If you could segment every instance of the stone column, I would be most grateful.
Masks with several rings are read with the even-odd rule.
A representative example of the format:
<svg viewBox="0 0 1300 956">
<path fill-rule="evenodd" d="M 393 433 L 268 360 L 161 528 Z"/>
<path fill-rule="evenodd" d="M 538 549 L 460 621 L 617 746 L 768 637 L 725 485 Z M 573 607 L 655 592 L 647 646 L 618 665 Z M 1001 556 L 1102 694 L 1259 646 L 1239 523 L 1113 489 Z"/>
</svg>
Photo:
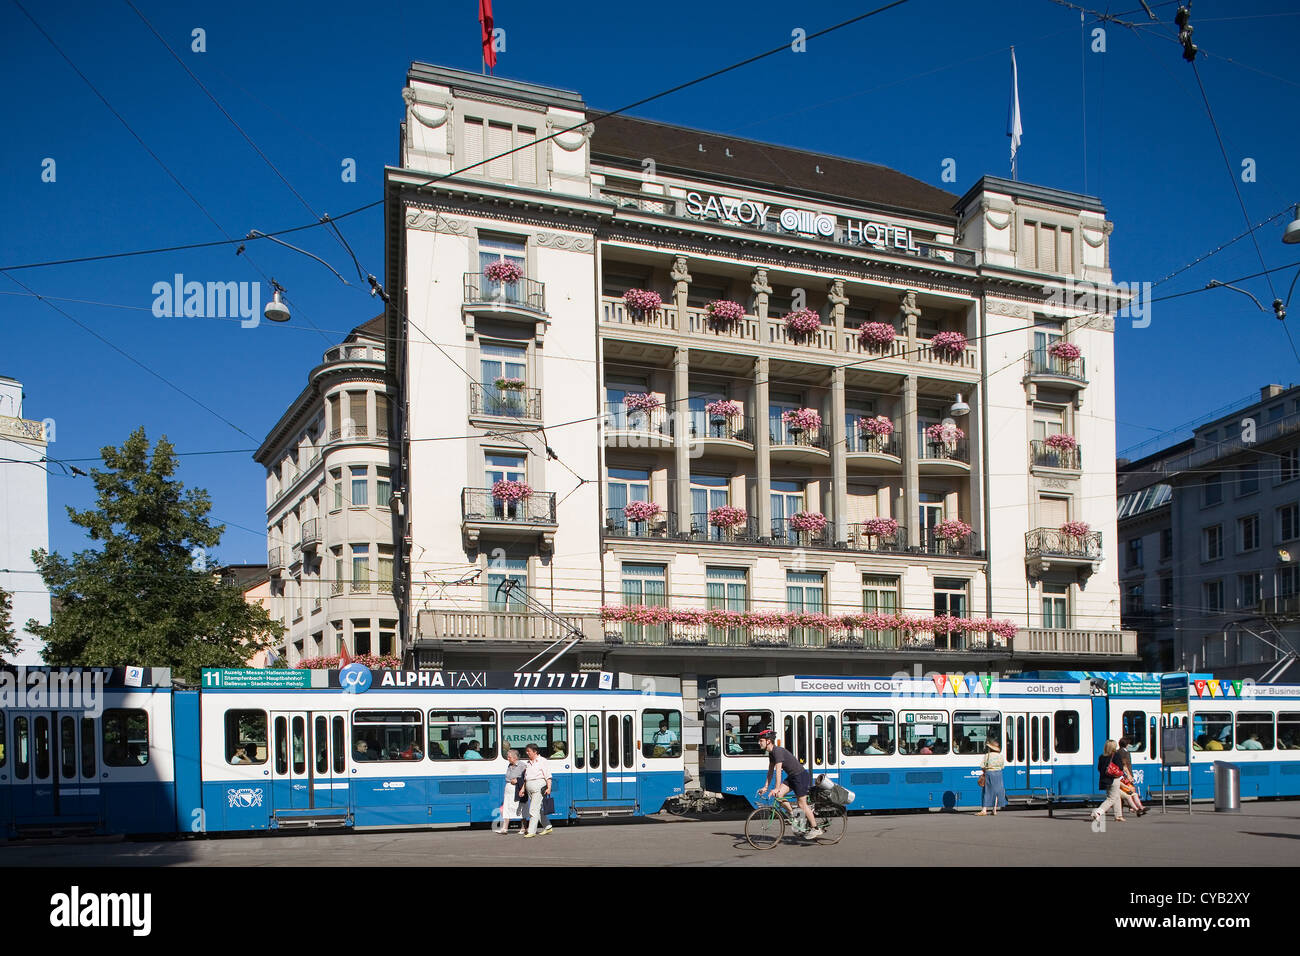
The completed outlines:
<svg viewBox="0 0 1300 956">
<path fill-rule="evenodd" d="M 837 278 L 830 281 L 828 288 L 829 318 L 835 330 L 833 344 L 835 351 L 845 351 L 844 330 L 845 310 L 850 301 L 844 291 L 844 279 Z"/>
<path fill-rule="evenodd" d="M 770 449 L 770 435 L 768 430 L 769 376 L 769 362 L 767 357 L 760 357 L 755 360 L 754 377 L 754 396 L 753 407 L 756 465 L 754 491 L 756 498 L 754 512 L 758 522 L 758 535 L 765 538 L 771 536 L 770 482 L 771 478 Z M 765 300 L 763 306 L 765 312 L 766 306 Z"/>
<path fill-rule="evenodd" d="M 833 519 L 833 542 L 847 542 L 847 460 L 845 392 L 845 370 L 841 365 L 832 369 L 831 384 L 831 427 L 830 431 L 832 484 L 829 497 Z"/>
<path fill-rule="evenodd" d="M 673 424 L 674 444 L 674 467 L 676 479 L 671 497 L 671 503 L 677 514 L 679 532 L 688 532 L 690 528 L 690 459 L 691 437 L 689 427 L 689 410 L 687 401 L 689 393 L 689 348 L 679 347 L 674 350 L 672 403 L 670 420 Z"/>
<path fill-rule="evenodd" d="M 916 291 L 906 291 L 900 297 L 900 312 L 903 318 L 904 330 L 907 338 L 908 360 L 915 360 L 917 344 L 917 324 L 921 311 L 916 302 Z"/>
<path fill-rule="evenodd" d="M 758 342 L 764 346 L 770 344 L 768 309 L 769 297 L 772 291 L 767 279 L 767 270 L 763 268 L 757 268 L 754 274 L 751 284 L 754 300 L 754 313 L 758 320 Z"/>
<path fill-rule="evenodd" d="M 687 261 L 684 256 L 676 256 L 670 271 L 670 277 L 674 282 L 674 306 L 676 314 L 677 329 L 678 335 L 684 335 L 689 330 L 686 316 L 687 300 L 691 278 L 688 270 Z"/>
<path fill-rule="evenodd" d="M 921 543 L 918 521 L 919 483 L 918 461 L 919 457 L 918 439 L 917 378 L 915 374 L 909 374 L 903 382 L 903 421 L 902 462 L 904 474 L 904 517 L 902 522 L 908 530 L 908 542 L 915 547 Z"/>
</svg>

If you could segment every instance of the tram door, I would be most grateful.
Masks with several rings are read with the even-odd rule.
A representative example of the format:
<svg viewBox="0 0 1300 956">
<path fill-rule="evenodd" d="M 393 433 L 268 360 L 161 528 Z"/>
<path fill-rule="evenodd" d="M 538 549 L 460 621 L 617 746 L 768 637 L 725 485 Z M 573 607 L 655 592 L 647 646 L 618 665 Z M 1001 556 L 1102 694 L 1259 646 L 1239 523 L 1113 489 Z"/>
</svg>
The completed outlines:
<svg viewBox="0 0 1300 956">
<path fill-rule="evenodd" d="M 785 713 L 782 724 L 782 745 L 794 754 L 815 779 L 819 774 L 837 772 L 839 763 L 840 733 L 838 713 L 824 712 Z"/>
<path fill-rule="evenodd" d="M 347 805 L 348 785 L 345 765 L 346 745 L 345 715 L 341 712 L 272 712 L 272 802 L 274 810 L 300 810 Z"/>
<path fill-rule="evenodd" d="M 96 774 L 97 767 L 95 721 L 75 712 L 58 712 L 55 745 L 56 753 L 53 761 L 57 768 L 55 784 L 57 803 L 57 813 L 63 816 L 83 816 L 98 815 L 101 806 L 99 784 Z"/>
<path fill-rule="evenodd" d="M 1003 713 L 1003 740 L 1005 765 L 1004 786 L 1008 793 L 1012 792 L 1025 794 L 1052 788 L 1052 713 Z"/>
<path fill-rule="evenodd" d="M 8 762 L 12 776 L 12 802 L 14 819 L 18 822 L 28 819 L 49 819 L 58 813 L 54 752 L 54 737 L 55 715 L 47 711 L 11 711 L 12 717 L 10 737 L 12 756 Z"/>
<path fill-rule="evenodd" d="M 642 742 L 638 740 L 634 717 L 632 711 L 592 711 L 572 714 L 573 801 L 618 801 L 635 800 L 637 795 L 637 749 Z"/>
</svg>

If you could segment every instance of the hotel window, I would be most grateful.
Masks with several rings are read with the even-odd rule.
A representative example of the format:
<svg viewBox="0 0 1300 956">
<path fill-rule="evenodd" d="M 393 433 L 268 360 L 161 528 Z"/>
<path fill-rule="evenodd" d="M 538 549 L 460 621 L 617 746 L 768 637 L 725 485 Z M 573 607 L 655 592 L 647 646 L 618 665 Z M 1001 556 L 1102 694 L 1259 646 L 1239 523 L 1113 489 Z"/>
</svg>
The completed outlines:
<svg viewBox="0 0 1300 956">
<path fill-rule="evenodd" d="M 391 472 L 389 468 L 378 467 L 376 483 L 376 504 L 382 508 L 391 508 Z"/>
<path fill-rule="evenodd" d="M 334 580 L 330 582 L 330 594 L 339 594 L 343 592 L 346 571 L 345 570 L 345 561 L 341 549 L 335 548 L 331 550 L 334 556 Z"/>
<path fill-rule="evenodd" d="M 391 431 L 390 422 L 390 407 L 387 395 L 380 393 L 375 393 L 377 437 L 384 438 L 388 437 Z"/>
<path fill-rule="evenodd" d="M 482 384 L 483 404 L 481 411 L 485 414 L 518 417 L 523 416 L 527 408 L 523 392 L 516 388 L 497 385 L 498 380 L 517 380 L 527 383 L 527 347 L 485 343 L 480 346 L 480 380 Z"/>
<path fill-rule="evenodd" d="M 1279 540 L 1285 542 L 1300 537 L 1300 505 L 1293 503 L 1277 509 L 1278 520 Z"/>
<path fill-rule="evenodd" d="M 1278 404 L 1268 408 L 1266 415 L 1266 424 L 1275 422 L 1281 420 L 1284 414 L 1284 404 Z"/>
<path fill-rule="evenodd" d="M 368 654 L 372 653 L 371 640 L 370 621 L 353 619 L 352 623 L 354 650 L 356 655 Z"/>
<path fill-rule="evenodd" d="M 719 277 L 703 275 L 694 275 L 689 286 L 687 304 L 689 308 L 704 308 L 710 302 L 727 298 L 729 285 L 727 280 Z"/>
<path fill-rule="evenodd" d="M 1069 627 L 1069 615 L 1068 611 L 1069 595 L 1069 585 L 1064 583 L 1043 582 L 1042 600 L 1043 626 L 1047 628 L 1064 628 Z"/>
<path fill-rule="evenodd" d="M 521 183 L 532 184 L 538 182 L 538 151 L 535 145 L 537 137 L 536 129 L 511 123 L 465 116 L 465 141 L 466 165 L 473 167 L 467 170 L 472 175 L 505 180 L 513 179 Z"/>
<path fill-rule="evenodd" d="M 608 471 L 607 490 L 608 507 L 606 529 L 624 529 L 628 527 L 628 519 L 623 509 L 631 502 L 650 502 L 650 472 L 645 469 L 631 469 L 610 467 Z"/>
<path fill-rule="evenodd" d="M 1021 267 L 1044 272 L 1073 272 L 1073 257 L 1074 251 L 1073 230 L 1059 226 L 1026 220 L 1021 221 L 1021 239 L 1019 253 Z"/>
<path fill-rule="evenodd" d="M 623 563 L 621 567 L 623 604 L 627 606 L 640 605 L 664 607 L 668 605 L 666 586 L 666 566 L 660 565 Z M 666 625 L 641 625 L 625 621 L 623 628 L 624 640 L 628 642 L 665 643 Z"/>
<path fill-rule="evenodd" d="M 637 288 L 645 289 L 650 283 L 650 277 L 648 273 L 634 274 L 630 272 L 621 272 L 616 269 L 606 268 L 602 274 L 602 295 L 607 297 L 620 298 L 630 289 Z"/>
<path fill-rule="evenodd" d="M 1173 603 L 1173 580 L 1171 576 L 1165 576 L 1160 578 L 1160 608 L 1171 608 Z"/>
<path fill-rule="evenodd" d="M 366 437 L 367 431 L 366 392 L 348 392 L 349 418 L 344 423 L 344 437 Z"/>
<path fill-rule="evenodd" d="M 396 621 L 380 619 L 379 624 L 379 655 L 384 656 L 392 656 L 395 652 Z"/>
<path fill-rule="evenodd" d="M 1143 565 L 1143 539 L 1140 537 L 1131 539 L 1127 542 L 1126 563 L 1126 568 L 1141 568 Z"/>
<path fill-rule="evenodd" d="M 967 591 L 968 582 L 964 579 L 936 578 L 934 582 L 934 610 L 935 616 L 967 617 L 968 606 Z M 936 648 L 953 649 L 961 649 L 962 634 L 958 632 L 942 633 L 936 631 L 934 635 Z"/>
<path fill-rule="evenodd" d="M 1206 476 L 1203 488 L 1203 505 L 1207 507 L 1221 503 L 1223 494 L 1221 474 L 1216 473 Z"/>
<path fill-rule="evenodd" d="M 1292 564 L 1278 569 L 1276 593 L 1278 597 L 1293 597 L 1300 593 L 1300 566 Z"/>
<path fill-rule="evenodd" d="M 487 578 L 488 602 L 488 610 L 496 612 L 523 612 L 526 608 L 523 596 L 527 586 L 528 564 L 527 558 L 493 558 L 489 563 Z M 499 590 L 502 584 L 508 580 L 516 582 L 521 587 L 511 590 L 508 599 L 503 591 Z"/>
<path fill-rule="evenodd" d="M 692 533 L 705 534 L 712 540 L 722 540 L 724 530 L 709 524 L 708 515 L 712 509 L 729 505 L 729 496 L 728 479 L 721 476 L 691 475 Z"/>
<path fill-rule="evenodd" d="M 1223 608 L 1223 582 L 1218 580 L 1203 583 L 1203 610 L 1210 612 L 1221 612 Z"/>
<path fill-rule="evenodd" d="M 1261 578 L 1258 572 L 1238 575 L 1238 607 L 1242 609 L 1254 609 L 1259 605 L 1261 597 Z"/>
<path fill-rule="evenodd" d="M 342 474 L 341 469 L 336 469 L 331 471 L 331 476 L 333 487 L 333 500 L 332 511 L 340 511 L 343 506 L 343 491 Z"/>
<path fill-rule="evenodd" d="M 706 610 L 748 611 L 747 570 L 740 568 L 706 567 L 706 591 L 705 596 Z M 746 643 L 747 637 L 739 628 L 723 628 L 710 626 L 707 630 L 709 643 L 730 644 Z"/>
<path fill-rule="evenodd" d="M 1222 536 L 1222 525 L 1215 525 L 1203 529 L 1203 561 L 1210 561 L 1219 559 L 1223 557 Z"/>
<path fill-rule="evenodd" d="M 487 453 L 485 457 L 485 481 L 488 488 L 492 487 L 497 480 L 523 481 L 525 477 L 525 457 L 522 455 Z"/>
<path fill-rule="evenodd" d="M 620 430 L 629 428 L 632 421 L 624 402 L 628 394 L 645 394 L 650 391 L 645 379 L 606 379 L 605 397 L 606 405 L 606 428 Z M 646 414 L 635 421 L 636 430 L 641 430 L 650 426 L 650 416 Z"/>
<path fill-rule="evenodd" d="M 869 434 L 860 432 L 857 422 L 862 419 L 875 417 L 875 402 L 868 400 L 858 400 L 846 404 L 845 413 L 845 426 L 846 446 L 848 452 L 865 452 L 887 447 L 888 439 L 879 440 Z"/>
<path fill-rule="evenodd" d="M 1257 492 L 1259 487 L 1259 474 L 1260 464 L 1256 461 L 1239 466 L 1237 477 L 1237 498 Z"/>
<path fill-rule="evenodd" d="M 350 467 L 351 483 L 351 506 L 356 507 L 365 507 L 368 503 L 368 467 Z"/>
<path fill-rule="evenodd" d="M 715 437 L 727 437 L 726 429 L 728 424 L 725 420 L 714 425 L 707 411 L 707 404 L 728 398 L 723 391 L 716 389 L 703 389 L 693 388 L 689 390 L 687 411 L 689 415 L 691 436 L 709 434 Z"/>
<path fill-rule="evenodd" d="M 1051 406 L 1039 403 L 1035 403 L 1033 407 L 1033 440 L 1040 442 L 1045 441 L 1049 436 L 1063 433 L 1065 429 L 1065 413 L 1064 408 L 1057 406 Z"/>
<path fill-rule="evenodd" d="M 1126 586 L 1125 595 L 1125 604 L 1124 613 L 1130 615 L 1141 615 L 1144 611 L 1144 585 L 1140 584 Z"/>
<path fill-rule="evenodd" d="M 1259 528 L 1259 516 L 1255 514 L 1239 518 L 1237 523 L 1238 527 L 1238 552 L 1247 552 L 1257 549 L 1260 543 Z"/>
<path fill-rule="evenodd" d="M 944 520 L 944 514 L 945 504 L 943 495 L 930 492 L 921 492 L 919 504 L 919 524 L 922 546 L 931 550 L 944 543 L 945 539 L 938 538 L 934 533 L 934 529 Z"/>
<path fill-rule="evenodd" d="M 394 551 L 392 546 L 378 545 L 378 575 L 377 588 L 380 593 L 392 593 L 393 585 Z"/>
<path fill-rule="evenodd" d="M 825 612 L 825 576 L 821 573 L 787 571 L 787 609 L 791 612 L 820 614 Z"/>
<path fill-rule="evenodd" d="M 1300 473 L 1300 446 L 1284 450 L 1278 454 L 1278 483 L 1294 480 Z"/>
<path fill-rule="evenodd" d="M 805 486 L 801 481 L 774 481 L 770 482 L 770 498 L 772 525 L 771 531 L 774 542 L 781 543 L 798 543 L 798 534 L 790 524 L 791 517 L 795 514 L 807 510 Z"/>
<path fill-rule="evenodd" d="M 775 444 L 792 444 L 796 443 L 790 431 L 790 425 L 785 422 L 782 417 L 786 412 L 795 411 L 803 407 L 801 395 L 793 393 L 774 393 L 769 398 L 769 429 L 771 441 Z"/>
<path fill-rule="evenodd" d="M 899 578 L 863 574 L 862 583 L 863 612 L 867 614 L 893 615 L 899 611 Z M 868 647 L 897 646 L 897 633 L 891 629 L 887 630 L 866 632 L 865 636 Z"/>
<path fill-rule="evenodd" d="M 1161 560 L 1169 560 L 1172 556 L 1172 529 L 1162 529 L 1160 533 L 1160 554 Z"/>
<path fill-rule="evenodd" d="M 369 592 L 370 588 L 369 567 L 369 545 L 352 545 L 352 592 Z"/>
<path fill-rule="evenodd" d="M 485 271 L 489 265 L 499 262 L 511 262 L 521 270 L 526 269 L 526 242 L 522 239 L 506 236 L 495 236 L 480 234 L 477 239 L 480 272 Z"/>
<path fill-rule="evenodd" d="M 1049 348 L 1063 337 L 1063 326 L 1059 321 L 1055 321 L 1041 317 L 1036 317 L 1033 332 L 1033 371 L 1047 371 L 1051 369 L 1052 356 L 1048 352 Z"/>
<path fill-rule="evenodd" d="M 1038 504 L 1038 527 L 1053 530 L 1057 529 L 1069 520 L 1069 500 L 1064 498 L 1046 497 L 1040 497 Z"/>
</svg>

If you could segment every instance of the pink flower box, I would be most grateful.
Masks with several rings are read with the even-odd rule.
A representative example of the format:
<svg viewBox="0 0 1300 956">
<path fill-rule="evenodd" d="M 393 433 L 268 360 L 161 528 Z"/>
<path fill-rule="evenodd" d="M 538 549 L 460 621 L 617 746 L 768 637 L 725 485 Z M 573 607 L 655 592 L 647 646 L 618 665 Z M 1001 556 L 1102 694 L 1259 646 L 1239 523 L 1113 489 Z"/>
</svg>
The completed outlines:
<svg viewBox="0 0 1300 956">
<path fill-rule="evenodd" d="M 1047 447 L 1060 450 L 1074 450 L 1078 445 L 1078 441 L 1074 436 L 1066 434 L 1054 434 L 1047 437 L 1044 443 Z"/>
<path fill-rule="evenodd" d="M 958 441 L 966 437 L 963 430 L 954 425 L 935 424 L 927 427 L 925 433 L 928 440 L 933 443 L 941 443 L 953 446 Z"/>
<path fill-rule="evenodd" d="M 748 521 L 748 515 L 746 509 L 729 506 L 721 506 L 711 510 L 708 514 L 709 524 L 716 527 L 729 529 L 742 525 Z"/>
<path fill-rule="evenodd" d="M 946 331 L 935 334 L 931 340 L 931 348 L 935 351 L 942 353 L 949 359 L 955 359 L 963 356 L 968 344 L 964 333 L 953 331 Z"/>
<path fill-rule="evenodd" d="M 663 402 L 658 396 L 652 393 L 633 393 L 626 395 L 623 401 L 624 406 L 630 411 L 640 411 L 647 412 L 652 411 L 662 406 Z"/>
<path fill-rule="evenodd" d="M 785 318 L 785 323 L 788 334 L 796 338 L 804 338 L 814 334 L 821 328 L 821 320 L 819 315 L 811 309 L 803 308 L 789 313 Z"/>
<path fill-rule="evenodd" d="M 716 419 L 726 419 L 738 416 L 741 412 L 741 408 L 739 404 L 733 401 L 727 400 L 717 400 L 707 404 L 704 408 L 710 417 Z"/>
<path fill-rule="evenodd" d="M 891 344 L 896 337 L 896 330 L 891 324 L 876 322 L 870 322 L 862 325 L 859 330 L 859 340 L 861 345 L 865 347 L 882 347 Z"/>
<path fill-rule="evenodd" d="M 881 437 L 886 437 L 892 434 L 894 430 L 893 422 L 883 415 L 870 418 L 858 418 L 857 425 L 860 432 Z"/>
<path fill-rule="evenodd" d="M 490 281 L 506 284 L 518 281 L 524 274 L 523 269 L 517 264 L 508 260 L 499 260 L 488 265 L 483 273 Z"/>
<path fill-rule="evenodd" d="M 629 289 L 624 296 L 625 306 L 630 310 L 643 314 L 647 314 L 659 311 L 662 307 L 663 303 L 662 299 L 657 292 L 637 289 Z"/>
<path fill-rule="evenodd" d="M 1070 342 L 1062 340 L 1059 340 L 1048 347 L 1048 352 L 1055 357 L 1065 360 L 1070 361 L 1080 358 L 1081 352 L 1078 346 Z"/>
<path fill-rule="evenodd" d="M 634 501 L 627 504 L 623 509 L 626 518 L 633 522 L 643 522 L 653 520 L 661 513 L 662 509 L 657 503 L 641 501 Z"/>
<path fill-rule="evenodd" d="M 533 490 L 526 482 L 502 479 L 495 482 L 492 488 L 492 494 L 495 499 L 508 502 L 518 502 L 526 499 L 533 494 Z"/>
<path fill-rule="evenodd" d="M 1078 538 L 1082 538 L 1088 535 L 1091 529 L 1089 523 L 1082 521 L 1075 520 L 1064 523 L 1060 528 L 1061 533 L 1068 536 Z"/>
<path fill-rule="evenodd" d="M 953 518 L 941 521 L 934 529 L 936 535 L 954 542 L 959 541 L 969 536 L 972 530 L 971 526 L 960 519 Z"/>
<path fill-rule="evenodd" d="M 827 526 L 827 519 L 825 515 L 819 512 L 797 512 L 790 517 L 790 526 L 798 531 L 816 533 L 820 532 Z"/>
<path fill-rule="evenodd" d="M 861 524 L 863 534 L 889 537 L 897 533 L 899 526 L 897 521 L 891 518 L 874 518 L 866 521 Z"/>
<path fill-rule="evenodd" d="M 797 429 L 805 431 L 815 430 L 821 427 L 822 421 L 819 411 L 809 408 L 782 412 L 781 420 L 793 430 Z"/>
<path fill-rule="evenodd" d="M 710 318 L 715 324 L 722 326 L 729 326 L 744 319 L 745 310 L 740 303 L 730 300 L 716 300 L 709 303 L 706 308 Z"/>
</svg>

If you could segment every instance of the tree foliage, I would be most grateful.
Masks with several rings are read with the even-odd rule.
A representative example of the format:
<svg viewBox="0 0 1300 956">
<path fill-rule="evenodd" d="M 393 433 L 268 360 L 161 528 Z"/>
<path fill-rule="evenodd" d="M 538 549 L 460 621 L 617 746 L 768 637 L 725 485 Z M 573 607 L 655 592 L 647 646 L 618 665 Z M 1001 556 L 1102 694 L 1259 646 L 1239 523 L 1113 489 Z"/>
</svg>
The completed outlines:
<svg viewBox="0 0 1300 956">
<path fill-rule="evenodd" d="M 207 555 L 219 542 L 225 526 L 209 524 L 210 499 L 203 489 L 186 490 L 175 476 L 178 465 L 173 445 L 163 436 L 151 451 L 143 428 L 138 428 L 119 449 L 110 445 L 101 451 L 106 469 L 90 471 L 97 494 L 97 507 L 83 512 L 68 508 L 69 517 L 99 546 L 75 553 L 70 560 L 56 553 L 34 552 L 32 556 L 54 599 L 53 621 L 46 627 L 29 621 L 28 630 L 46 643 L 45 658 L 50 665 L 122 665 L 169 666 L 181 678 L 196 682 L 202 667 L 237 667 L 281 634 L 283 629 L 261 606 L 247 603 L 238 588 L 222 584 L 208 567 Z"/>
<path fill-rule="evenodd" d="M 19 649 L 19 643 L 11 624 L 12 594 L 0 588 L 0 664 L 4 661 L 6 655 L 16 654 Z"/>
</svg>

